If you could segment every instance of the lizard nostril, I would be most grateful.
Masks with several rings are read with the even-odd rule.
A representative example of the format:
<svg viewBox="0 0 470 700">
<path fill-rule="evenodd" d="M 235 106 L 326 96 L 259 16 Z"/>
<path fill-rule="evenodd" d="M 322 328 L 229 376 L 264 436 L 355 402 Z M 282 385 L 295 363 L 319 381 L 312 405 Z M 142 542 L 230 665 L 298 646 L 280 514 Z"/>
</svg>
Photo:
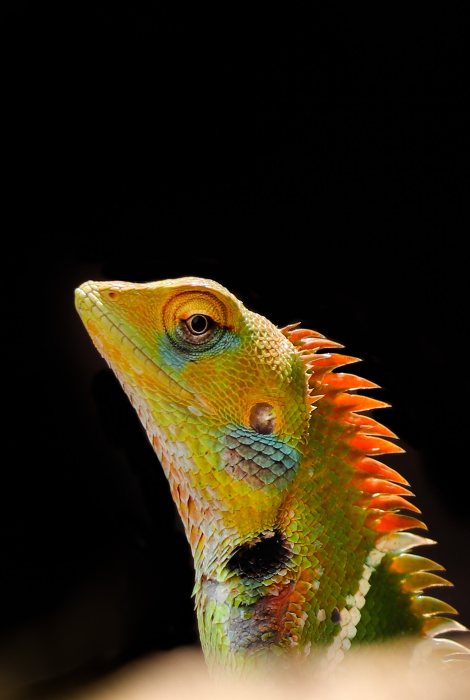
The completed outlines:
<svg viewBox="0 0 470 700">
<path fill-rule="evenodd" d="M 116 291 L 110 290 L 112 291 L 108 291 L 107 294 L 108 298 L 113 301 L 117 299 L 118 297 L 118 292 Z"/>
</svg>

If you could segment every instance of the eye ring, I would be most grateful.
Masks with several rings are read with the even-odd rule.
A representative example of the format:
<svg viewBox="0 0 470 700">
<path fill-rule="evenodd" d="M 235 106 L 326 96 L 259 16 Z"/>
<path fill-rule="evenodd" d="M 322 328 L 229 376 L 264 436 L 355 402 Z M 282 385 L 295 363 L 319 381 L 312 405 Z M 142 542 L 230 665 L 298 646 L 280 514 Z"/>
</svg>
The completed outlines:
<svg viewBox="0 0 470 700">
<path fill-rule="evenodd" d="M 202 336 L 208 332 L 214 324 L 214 322 L 209 316 L 201 314 L 195 314 L 188 318 L 185 322 L 189 332 L 193 335 L 197 337 Z"/>
<path fill-rule="evenodd" d="M 162 319 L 167 338 L 178 351 L 193 361 L 199 356 L 207 352 L 213 353 L 222 351 L 226 346 L 230 337 L 229 326 L 226 307 L 216 296 L 206 291 L 185 291 L 170 298 L 163 310 Z"/>
</svg>

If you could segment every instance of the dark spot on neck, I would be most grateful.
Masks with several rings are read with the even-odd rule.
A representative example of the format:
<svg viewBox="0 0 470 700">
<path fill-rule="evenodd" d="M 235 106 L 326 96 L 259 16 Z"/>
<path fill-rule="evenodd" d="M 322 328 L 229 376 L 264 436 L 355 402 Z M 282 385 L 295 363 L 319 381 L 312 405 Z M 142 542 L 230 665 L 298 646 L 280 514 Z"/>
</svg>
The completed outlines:
<svg viewBox="0 0 470 700">
<path fill-rule="evenodd" d="M 258 580 L 262 580 L 271 576 L 283 568 L 288 563 L 291 554 L 287 544 L 282 534 L 277 531 L 270 531 L 262 534 L 237 548 L 232 555 L 228 563 L 229 569 L 243 576 Z"/>
<path fill-rule="evenodd" d="M 331 614 L 331 622 L 334 624 L 339 624 L 341 620 L 341 616 L 340 612 L 336 606 L 332 611 Z"/>
</svg>

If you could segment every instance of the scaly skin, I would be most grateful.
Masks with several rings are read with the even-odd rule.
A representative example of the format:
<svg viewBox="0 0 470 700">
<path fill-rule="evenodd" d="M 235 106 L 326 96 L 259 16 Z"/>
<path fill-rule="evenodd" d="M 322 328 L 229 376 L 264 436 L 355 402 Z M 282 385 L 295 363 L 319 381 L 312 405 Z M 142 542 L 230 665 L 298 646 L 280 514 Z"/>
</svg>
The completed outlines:
<svg viewBox="0 0 470 700">
<path fill-rule="evenodd" d="M 246 309 L 238 299 L 217 283 L 195 277 L 144 284 L 117 282 L 87 282 L 76 291 L 76 306 L 93 342 L 114 371 L 135 408 L 166 473 L 194 556 L 196 604 L 202 647 L 210 665 L 242 670 L 274 657 L 289 665 L 312 656 L 328 666 L 337 664 L 352 644 L 408 635 L 429 636 L 463 627 L 440 613 L 456 613 L 448 604 L 421 594 L 429 586 L 450 584 L 429 570 L 443 569 L 435 562 L 406 552 L 412 547 L 432 542 L 405 530 L 426 527 L 417 518 L 397 512 L 402 509 L 420 512 L 404 498 L 410 493 L 402 476 L 374 458 L 379 455 L 402 450 L 387 439 L 396 436 L 362 412 L 386 405 L 348 390 L 374 388 L 373 384 L 349 374 L 333 372 L 335 368 L 354 362 L 355 358 L 317 350 L 341 347 L 317 333 L 292 326 L 279 330 L 266 319 Z M 447 641 L 445 651 L 456 651 Z"/>
</svg>

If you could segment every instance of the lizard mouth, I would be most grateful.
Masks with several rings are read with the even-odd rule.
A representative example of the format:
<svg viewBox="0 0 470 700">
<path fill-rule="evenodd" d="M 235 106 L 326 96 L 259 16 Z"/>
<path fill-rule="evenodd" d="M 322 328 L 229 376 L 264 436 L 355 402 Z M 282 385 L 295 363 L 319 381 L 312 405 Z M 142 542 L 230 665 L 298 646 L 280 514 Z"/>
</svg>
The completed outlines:
<svg viewBox="0 0 470 700">
<path fill-rule="evenodd" d="M 117 375 L 133 376 L 136 385 L 140 384 L 139 377 L 145 375 L 147 381 L 152 381 L 158 388 L 160 392 L 166 395 L 175 403 L 180 403 L 184 405 L 194 405 L 196 398 L 194 393 L 183 387 L 157 364 L 154 359 L 137 344 L 137 339 L 131 335 L 118 315 L 109 311 L 101 296 L 97 286 L 92 282 L 86 282 L 75 290 L 75 306 L 96 348 Z"/>
</svg>

